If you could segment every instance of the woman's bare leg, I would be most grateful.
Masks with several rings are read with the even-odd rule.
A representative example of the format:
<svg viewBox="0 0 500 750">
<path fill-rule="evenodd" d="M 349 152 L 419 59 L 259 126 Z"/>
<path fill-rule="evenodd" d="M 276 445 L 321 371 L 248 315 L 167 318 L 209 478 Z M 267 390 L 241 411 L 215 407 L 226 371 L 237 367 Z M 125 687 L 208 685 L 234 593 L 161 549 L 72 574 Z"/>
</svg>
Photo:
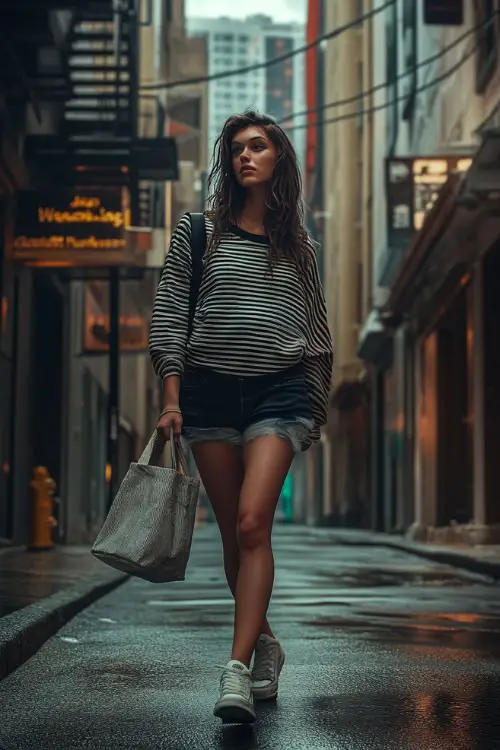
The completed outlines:
<svg viewBox="0 0 500 750">
<path fill-rule="evenodd" d="M 236 589 L 235 625 L 232 657 L 248 666 L 261 630 L 261 624 L 267 612 L 274 580 L 274 560 L 271 545 L 271 533 L 276 508 L 282 486 L 293 459 L 293 450 L 288 440 L 272 435 L 255 438 L 244 446 L 244 459 L 245 473 L 240 495 L 238 522 L 238 538 L 240 554 L 240 563 Z"/>
<path fill-rule="evenodd" d="M 222 441 L 207 441 L 194 444 L 192 448 L 195 461 L 206 491 L 211 503 L 221 535 L 223 550 L 225 574 L 231 592 L 235 597 L 240 559 L 237 534 L 238 510 L 239 501 L 244 475 L 243 453 L 241 447 Z M 264 612 L 263 623 L 258 632 L 274 637 Z"/>
</svg>

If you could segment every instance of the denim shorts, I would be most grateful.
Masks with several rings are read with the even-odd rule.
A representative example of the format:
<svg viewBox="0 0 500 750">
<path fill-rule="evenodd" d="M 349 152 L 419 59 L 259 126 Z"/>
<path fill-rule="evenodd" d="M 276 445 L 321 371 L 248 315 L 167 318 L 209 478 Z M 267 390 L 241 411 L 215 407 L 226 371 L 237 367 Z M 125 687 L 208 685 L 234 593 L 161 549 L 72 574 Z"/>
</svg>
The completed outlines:
<svg viewBox="0 0 500 750">
<path fill-rule="evenodd" d="M 313 425 L 312 411 L 307 384 L 301 364 L 293 367 L 270 374 L 243 377 L 220 373 L 207 368 L 187 366 L 183 375 L 180 393 L 180 405 L 183 416 L 183 439 L 190 445 L 203 441 L 221 440 L 239 445 L 259 436 L 276 435 L 289 440 L 295 453 L 300 451 Z"/>
</svg>

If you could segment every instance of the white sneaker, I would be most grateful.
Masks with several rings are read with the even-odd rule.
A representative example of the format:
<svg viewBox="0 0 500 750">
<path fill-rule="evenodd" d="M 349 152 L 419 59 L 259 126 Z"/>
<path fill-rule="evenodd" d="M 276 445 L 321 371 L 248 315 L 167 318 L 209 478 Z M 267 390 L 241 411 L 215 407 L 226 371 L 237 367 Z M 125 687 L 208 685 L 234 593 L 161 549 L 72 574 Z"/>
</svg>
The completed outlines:
<svg viewBox="0 0 500 750">
<path fill-rule="evenodd" d="M 277 697 L 278 689 L 278 680 L 285 661 L 285 653 L 278 640 L 264 634 L 259 637 L 256 645 L 254 661 L 252 672 L 252 681 L 253 693 L 256 700 L 270 700 Z"/>
<path fill-rule="evenodd" d="M 252 687 L 251 672 L 244 664 L 236 660 L 230 660 L 225 667 L 221 667 L 223 671 L 220 682 L 220 696 L 214 708 L 214 715 L 222 719 L 223 723 L 249 723 L 255 721 L 256 717 Z"/>
</svg>

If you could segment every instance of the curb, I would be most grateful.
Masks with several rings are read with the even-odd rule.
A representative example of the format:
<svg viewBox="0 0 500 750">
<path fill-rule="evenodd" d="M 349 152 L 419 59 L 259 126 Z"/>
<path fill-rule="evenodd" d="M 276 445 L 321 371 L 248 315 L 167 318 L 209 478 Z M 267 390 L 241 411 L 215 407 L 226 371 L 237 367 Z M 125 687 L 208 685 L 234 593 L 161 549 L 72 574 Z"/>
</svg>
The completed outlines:
<svg viewBox="0 0 500 750">
<path fill-rule="evenodd" d="M 88 606 L 122 584 L 130 576 L 120 573 L 113 572 L 81 584 L 66 588 L 38 602 L 27 606 L 0 619 L 0 680 L 7 676 L 33 656 L 58 630 Z"/>
<path fill-rule="evenodd" d="M 409 543 L 387 542 L 385 546 L 390 547 L 440 563 L 492 578 L 495 582 L 500 580 L 500 563 L 493 562 L 474 557 L 469 555 L 451 550 L 428 548 L 424 546 Z"/>
<path fill-rule="evenodd" d="M 430 545 L 425 545 L 386 539 L 378 539 L 375 535 L 365 539 L 353 537 L 349 539 L 333 533 L 330 538 L 332 542 L 346 546 L 375 546 L 395 549 L 440 563 L 491 578 L 496 582 L 500 581 L 500 563 L 481 559 L 470 555 L 441 547 L 436 549 Z"/>
</svg>

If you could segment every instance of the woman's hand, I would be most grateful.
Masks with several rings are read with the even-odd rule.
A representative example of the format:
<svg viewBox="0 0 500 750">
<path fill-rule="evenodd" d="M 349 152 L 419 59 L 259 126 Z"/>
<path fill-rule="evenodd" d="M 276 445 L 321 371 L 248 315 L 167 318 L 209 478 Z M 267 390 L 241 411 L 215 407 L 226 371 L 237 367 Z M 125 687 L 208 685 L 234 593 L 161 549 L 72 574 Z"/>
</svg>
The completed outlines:
<svg viewBox="0 0 500 750">
<path fill-rule="evenodd" d="M 171 407 L 173 408 L 166 407 L 160 416 L 157 426 L 157 431 L 164 436 L 167 441 L 170 439 L 170 430 L 173 426 L 174 437 L 177 441 L 180 437 L 183 423 L 182 414 L 178 407 Z"/>
<path fill-rule="evenodd" d="M 180 437 L 183 422 L 182 415 L 179 405 L 180 375 L 172 375 L 164 379 L 163 386 L 163 402 L 164 406 L 159 418 L 157 426 L 157 431 L 164 436 L 167 441 L 170 439 L 170 428 L 173 427 L 174 434 L 177 441 Z"/>
</svg>

